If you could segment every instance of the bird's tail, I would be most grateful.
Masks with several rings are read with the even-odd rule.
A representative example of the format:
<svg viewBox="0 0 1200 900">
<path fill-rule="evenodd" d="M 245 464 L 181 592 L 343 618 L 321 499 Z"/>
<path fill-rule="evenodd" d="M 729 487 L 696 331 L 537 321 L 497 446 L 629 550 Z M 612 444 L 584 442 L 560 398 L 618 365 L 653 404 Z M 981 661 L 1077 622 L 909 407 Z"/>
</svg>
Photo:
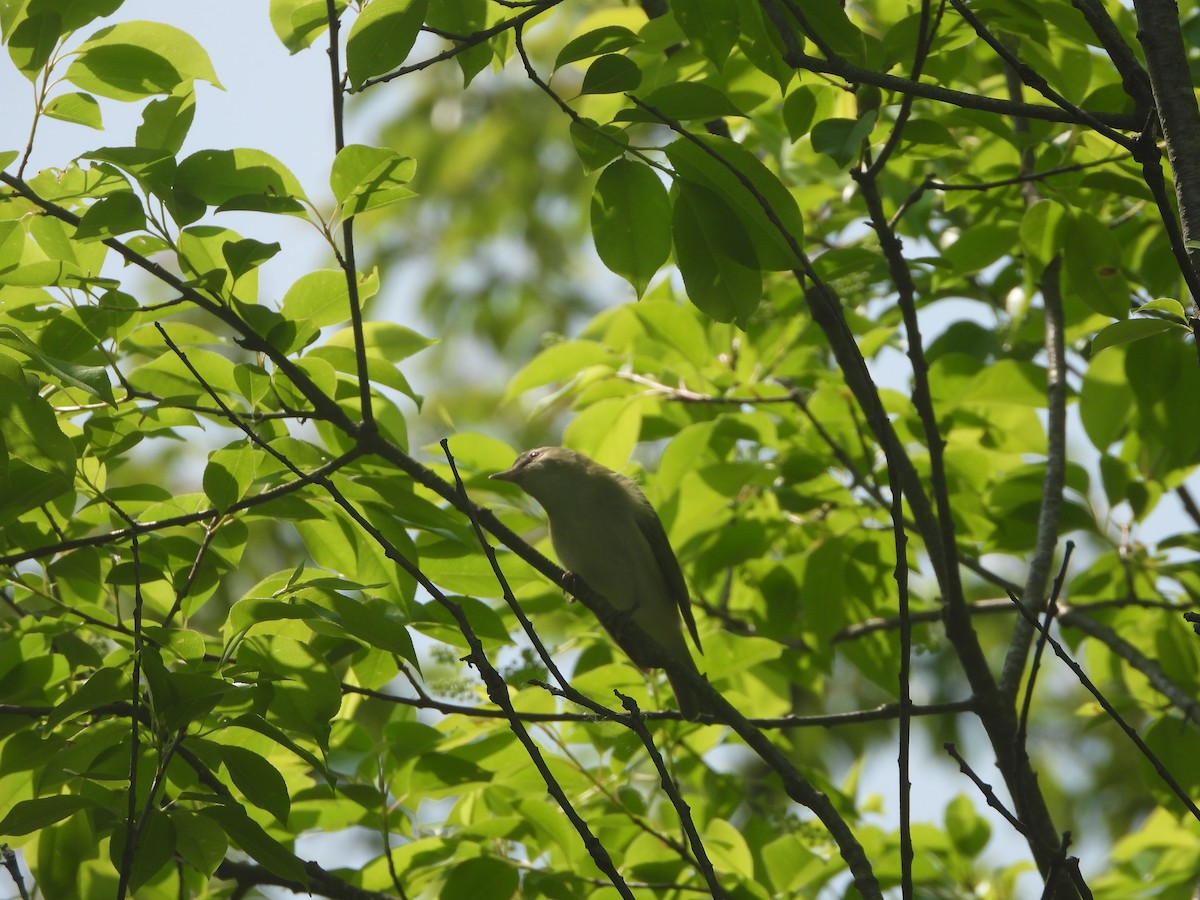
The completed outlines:
<svg viewBox="0 0 1200 900">
<path fill-rule="evenodd" d="M 694 721 L 701 719 L 712 719 L 716 716 L 711 706 L 699 692 L 693 688 L 690 682 L 672 676 L 670 672 L 666 672 L 668 679 L 675 694 L 681 715 L 687 720 Z"/>
</svg>

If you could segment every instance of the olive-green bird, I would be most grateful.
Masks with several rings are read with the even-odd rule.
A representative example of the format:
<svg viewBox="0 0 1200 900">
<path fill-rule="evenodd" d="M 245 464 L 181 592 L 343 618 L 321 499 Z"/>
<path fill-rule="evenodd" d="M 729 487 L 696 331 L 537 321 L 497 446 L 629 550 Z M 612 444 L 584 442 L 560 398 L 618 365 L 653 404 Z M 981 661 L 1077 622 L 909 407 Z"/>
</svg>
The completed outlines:
<svg viewBox="0 0 1200 900">
<path fill-rule="evenodd" d="M 489 476 L 516 484 L 540 503 L 548 515 L 552 544 L 563 567 L 579 576 L 617 610 L 632 610 L 631 620 L 670 657 L 698 673 L 682 634 L 681 615 L 698 650 L 702 652 L 685 581 L 662 524 L 651 504 L 632 480 L 605 467 L 581 453 L 563 447 L 543 447 L 522 452 L 510 469 Z M 688 684 L 670 679 L 683 717 L 695 720 L 704 706 Z M 641 668 L 654 668 L 654 662 L 631 646 L 625 646 L 613 635 L 626 654 Z"/>
</svg>

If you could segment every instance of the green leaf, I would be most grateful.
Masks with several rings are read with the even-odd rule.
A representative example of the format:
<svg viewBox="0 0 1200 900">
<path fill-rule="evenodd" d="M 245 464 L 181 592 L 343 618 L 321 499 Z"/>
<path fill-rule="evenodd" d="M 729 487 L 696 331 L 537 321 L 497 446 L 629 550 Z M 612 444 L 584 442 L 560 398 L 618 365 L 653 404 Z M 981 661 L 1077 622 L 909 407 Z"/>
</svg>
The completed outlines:
<svg viewBox="0 0 1200 900">
<path fill-rule="evenodd" d="M 83 242 L 103 240 L 145 228 L 146 224 L 145 212 L 138 196 L 131 191 L 113 193 L 100 198 L 87 209 L 76 229 L 75 239 Z"/>
<path fill-rule="evenodd" d="M 129 698 L 130 682 L 121 669 L 104 667 L 99 669 L 77 690 L 56 706 L 46 720 L 48 726 L 55 727 L 78 713 L 91 711 L 97 707 Z"/>
<path fill-rule="evenodd" d="M 1116 322 L 1102 329 L 1092 341 L 1090 353 L 1093 357 L 1104 349 L 1118 345 L 1140 340 L 1170 331 L 1176 331 L 1182 336 L 1190 333 L 1190 329 L 1182 323 L 1169 320 L 1159 319 L 1139 318 Z"/>
<path fill-rule="evenodd" d="M 431 5 L 427 12 L 426 25 L 430 28 L 456 35 L 472 35 L 486 29 L 489 25 L 487 0 L 442 0 Z M 488 67 L 495 55 L 492 41 L 485 41 L 459 51 L 454 57 L 463 75 L 463 87 L 468 86 L 479 73 Z"/>
<path fill-rule="evenodd" d="M 752 153 L 729 139 L 705 135 L 692 140 L 683 137 L 668 145 L 666 152 L 679 177 L 718 194 L 733 214 L 723 227 L 732 234 L 732 220 L 739 220 L 755 251 L 753 257 L 739 257 L 740 249 L 728 252 L 744 266 L 758 264 L 763 270 L 789 270 L 800 263 L 790 243 L 801 245 L 803 240 L 803 219 L 795 199 L 775 175 Z M 736 245 L 745 243 L 734 238 L 730 243 Z"/>
<path fill-rule="evenodd" d="M 806 0 L 804 30 L 805 36 L 811 39 L 819 46 L 826 45 L 836 54 L 845 58 L 851 63 L 866 63 L 866 46 L 863 33 L 852 23 L 841 0 Z"/>
<path fill-rule="evenodd" d="M 174 157 L 167 151 L 161 148 L 125 147 L 106 147 L 83 154 L 80 158 L 111 164 L 132 176 L 143 189 L 160 197 L 170 197 L 172 182 L 175 176 L 176 168 Z M 114 179 L 118 177 L 110 166 L 99 167 L 113 174 Z M 123 186 L 128 189 L 127 183 Z"/>
<path fill-rule="evenodd" d="M 484 896 L 498 900 L 506 900 L 516 895 L 520 884 L 518 869 L 510 862 L 490 856 L 482 856 L 465 860 L 451 868 L 439 895 L 439 900 L 474 900 Z"/>
<path fill-rule="evenodd" d="M 344 147 L 335 158 L 331 171 L 330 182 L 335 198 L 342 207 L 342 215 L 347 218 L 368 210 L 379 208 L 416 195 L 413 190 L 405 186 L 415 174 L 416 162 L 412 158 L 403 156 L 392 150 L 355 144 Z"/>
<path fill-rule="evenodd" d="M 676 257 L 690 301 L 708 316 L 719 322 L 735 322 L 744 328 L 761 300 L 763 287 L 761 271 L 745 262 L 755 260 L 755 250 L 742 230 L 728 226 L 737 217 L 720 196 L 700 186 L 682 182 L 673 209 L 672 230 Z"/>
<path fill-rule="evenodd" d="M 571 139 L 586 173 L 602 167 L 623 154 L 628 145 L 628 139 L 622 129 L 612 125 L 601 125 L 593 120 L 584 118 L 572 122 L 569 129 Z"/>
<path fill-rule="evenodd" d="M 251 239 L 243 239 L 224 243 L 221 248 L 222 254 L 229 269 L 235 279 L 260 266 L 274 256 L 281 250 L 281 246 L 278 242 L 264 243 Z"/>
<path fill-rule="evenodd" d="M 328 9 L 326 0 L 270 0 L 269 15 L 272 26 L 277 36 L 292 55 L 312 45 L 313 41 L 328 29 Z M 335 13 L 340 16 L 347 6 L 347 0 L 336 0 Z"/>
<path fill-rule="evenodd" d="M 6 524 L 25 512 L 51 500 L 71 488 L 75 472 L 75 453 L 72 443 L 62 432 L 50 404 L 33 390 L 15 360 L 0 354 L 0 524 Z"/>
<path fill-rule="evenodd" d="M 137 128 L 135 142 L 138 147 L 161 149 L 173 155 L 180 151 L 193 122 L 195 110 L 195 96 L 191 83 L 178 87 L 172 96 L 151 101 L 143 111 L 142 124 Z"/>
<path fill-rule="evenodd" d="M 811 138 L 813 149 L 832 158 L 840 167 L 848 166 L 859 157 L 863 149 L 863 143 L 869 136 L 874 126 L 877 114 L 873 111 L 857 119 L 837 118 L 828 118 L 821 121 L 812 129 Z"/>
<path fill-rule="evenodd" d="M 329 597 L 339 621 L 349 634 L 370 645 L 393 654 L 397 654 L 415 665 L 419 665 L 419 659 L 404 621 L 394 615 L 397 607 L 384 601 L 376 599 L 357 600 L 338 593 L 334 593 Z"/>
<path fill-rule="evenodd" d="M 667 190 L 655 172 L 648 165 L 621 158 L 606 168 L 597 182 L 591 204 L 591 224 L 598 254 L 605 265 L 631 283 L 639 297 L 643 294 L 651 278 L 668 259 L 671 245 L 670 219 L 671 206 Z"/>
<path fill-rule="evenodd" d="M 39 368 L 47 374 L 60 380 L 63 385 L 77 388 L 113 406 L 116 404 L 107 370 L 101 367 L 85 366 L 56 358 L 47 354 L 20 331 L 9 326 L 0 325 L 0 342 L 23 353 L 35 362 Z"/>
<path fill-rule="evenodd" d="M 0 823 L 0 834 L 11 836 L 23 835 L 43 829 L 77 812 L 95 806 L 93 802 L 79 795 L 64 794 L 18 801 Z"/>
<path fill-rule="evenodd" d="M 44 114 L 49 117 L 102 130 L 103 124 L 99 104 L 91 95 L 79 91 L 56 96 L 45 105 Z"/>
<path fill-rule="evenodd" d="M 662 116 L 679 121 L 698 119 L 708 121 L 729 117 L 744 117 L 725 92 L 702 82 L 677 82 L 656 88 L 640 100 Z M 617 111 L 614 121 L 632 121 L 652 123 L 660 123 L 661 117 L 639 107 Z"/>
<path fill-rule="evenodd" d="M 1071 289 L 1093 310 L 1113 318 L 1124 319 L 1128 318 L 1132 297 L 1132 293 L 1121 271 L 1121 246 L 1115 234 L 1094 217 L 1079 209 L 1066 221 L 1066 232 L 1062 248 L 1063 260 Z"/>
<path fill-rule="evenodd" d="M 626 56 L 615 54 L 610 54 L 599 57 L 591 64 L 585 74 L 580 92 L 581 95 L 622 93 L 636 89 L 641 82 L 641 72 L 635 63 Z"/>
<path fill-rule="evenodd" d="M 346 46 L 347 70 L 352 88 L 357 90 L 368 78 L 386 73 L 402 65 L 413 47 L 426 15 L 429 0 L 375 0 L 366 5 L 351 27 Z"/>
<path fill-rule="evenodd" d="M 345 272 L 330 270 L 320 270 L 302 275 L 285 293 L 282 303 L 282 312 L 287 318 L 302 322 L 313 328 L 320 328 L 340 323 L 349 318 L 349 294 Z M 360 294 L 360 301 L 366 299 Z"/>
<path fill-rule="evenodd" d="M 175 853 L 176 836 L 172 820 L 161 810 L 151 808 L 147 811 L 144 827 L 138 833 L 137 843 L 129 876 L 130 891 L 138 891 L 171 863 Z M 127 822 L 121 822 L 115 830 L 109 845 L 109 858 L 114 870 L 120 870 L 128 833 Z"/>
<path fill-rule="evenodd" d="M 1044 268 L 1062 248 L 1068 221 L 1068 213 L 1059 203 L 1044 199 L 1035 203 L 1027 209 L 1022 218 L 1019 234 L 1022 248 L 1028 257 L 1039 267 Z"/>
<path fill-rule="evenodd" d="M 239 807 L 214 805 L 201 810 L 202 814 L 216 821 L 223 831 L 242 850 L 271 873 L 307 887 L 308 882 L 307 872 L 302 862 L 291 852 L 268 834 Z"/>
<path fill-rule="evenodd" d="M 609 364 L 615 369 L 617 365 L 617 358 L 610 349 L 597 342 L 577 340 L 555 343 L 543 350 L 536 356 L 510 380 L 505 395 L 505 401 L 510 400 L 531 389 L 555 382 L 567 382 L 579 375 L 590 366 Z"/>
<path fill-rule="evenodd" d="M 640 398 L 613 397 L 598 402 L 581 411 L 564 431 L 564 444 L 578 449 L 602 464 L 618 471 L 626 467 L 634 447 L 640 438 L 643 418 Z"/>
<path fill-rule="evenodd" d="M 1183 306 L 1179 301 L 1172 298 L 1159 298 L 1140 305 L 1135 311 L 1139 313 L 1158 312 L 1166 314 L 1182 323 L 1186 323 L 1188 318 Z"/>
<path fill-rule="evenodd" d="M 671 7 L 676 19 L 691 43 L 718 68 L 722 69 L 740 32 L 740 13 L 737 0 L 674 0 Z"/>
<path fill-rule="evenodd" d="M 217 509 L 223 511 L 228 509 L 244 496 L 253 482 L 264 455 L 262 451 L 248 441 L 238 441 L 223 449 L 217 450 L 210 454 L 203 476 L 204 491 Z"/>
<path fill-rule="evenodd" d="M 27 7 L 25 17 L 5 35 L 10 57 L 18 70 L 31 80 L 39 73 L 49 60 L 59 39 L 66 29 L 60 12 L 52 9 L 43 9 L 32 13 Z"/>
<path fill-rule="evenodd" d="M 612 25 L 600 27 L 584 33 L 568 42 L 558 53 L 554 66 L 557 69 L 570 63 L 606 54 L 615 53 L 640 43 L 641 39 L 635 33 L 624 27 Z"/>
<path fill-rule="evenodd" d="M 296 177 L 278 160 L 261 150 L 249 149 L 203 150 L 189 156 L 179 164 L 175 179 L 175 189 L 219 210 L 249 210 L 303 215 L 304 207 L 299 201 L 307 199 Z"/>
<path fill-rule="evenodd" d="M 1009 222 L 982 222 L 963 232 L 943 253 L 943 258 L 951 264 L 957 273 L 965 275 L 980 271 L 1010 253 L 1018 240 L 1018 226 Z"/>
<path fill-rule="evenodd" d="M 204 875 L 210 877 L 223 860 L 228 848 L 228 842 L 223 831 L 217 823 L 201 814 L 181 809 L 172 809 L 168 814 L 175 830 L 176 842 L 176 849 L 182 858 Z"/>
<path fill-rule="evenodd" d="M 115 24 L 102 29 L 80 45 L 65 77 L 74 84 L 91 93 L 117 100 L 129 101 L 156 94 L 169 94 L 182 83 L 199 79 L 221 87 L 207 53 L 191 35 L 170 25 L 145 21 L 132 21 Z"/>
<path fill-rule="evenodd" d="M 391 363 L 397 363 L 437 343 L 436 339 L 429 339 L 406 327 L 392 323 L 375 321 L 363 323 L 364 344 L 369 355 L 373 355 Z M 332 336 L 326 344 L 330 346 L 354 347 L 354 335 L 351 329 L 347 328 Z"/>
<path fill-rule="evenodd" d="M 958 851 L 968 858 L 974 858 L 985 848 L 991 836 L 991 828 L 987 820 L 979 815 L 970 799 L 962 794 L 958 794 L 947 806 L 945 813 L 945 826 L 946 832 Z"/>
<path fill-rule="evenodd" d="M 291 800 L 285 780 L 274 765 L 255 752 L 240 746 L 222 745 L 220 749 L 222 759 L 233 783 L 246 797 L 250 803 L 271 813 L 281 825 L 286 827 L 291 805 Z"/>
<path fill-rule="evenodd" d="M 1093 351 L 1081 387 L 1079 409 L 1082 424 L 1087 435 L 1095 447 L 1103 451 L 1121 437 L 1135 412 L 1136 400 L 1125 373 L 1125 349 L 1116 352 L 1099 354 Z M 1116 323 L 1108 328 L 1128 326 L 1142 319 Z"/>
</svg>

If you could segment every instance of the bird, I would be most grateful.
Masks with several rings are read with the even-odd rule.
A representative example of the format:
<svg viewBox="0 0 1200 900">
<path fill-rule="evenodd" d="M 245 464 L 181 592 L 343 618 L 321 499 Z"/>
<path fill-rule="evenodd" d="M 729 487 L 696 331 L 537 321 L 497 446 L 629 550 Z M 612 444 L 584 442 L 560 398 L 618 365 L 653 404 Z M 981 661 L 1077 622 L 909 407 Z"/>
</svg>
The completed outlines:
<svg viewBox="0 0 1200 900">
<path fill-rule="evenodd" d="M 578 576 L 615 609 L 626 613 L 639 630 L 652 639 L 668 659 L 700 675 L 683 636 L 681 621 L 685 624 L 698 651 L 703 652 L 682 571 L 657 513 L 635 482 L 571 448 L 548 446 L 522 452 L 511 467 L 488 477 L 517 485 L 541 504 L 548 517 L 552 545 L 564 569 Z M 666 671 L 683 717 L 692 721 L 712 714 L 690 684 Z M 610 630 L 610 636 L 639 667 L 646 669 L 661 667 L 652 654 Z"/>
</svg>

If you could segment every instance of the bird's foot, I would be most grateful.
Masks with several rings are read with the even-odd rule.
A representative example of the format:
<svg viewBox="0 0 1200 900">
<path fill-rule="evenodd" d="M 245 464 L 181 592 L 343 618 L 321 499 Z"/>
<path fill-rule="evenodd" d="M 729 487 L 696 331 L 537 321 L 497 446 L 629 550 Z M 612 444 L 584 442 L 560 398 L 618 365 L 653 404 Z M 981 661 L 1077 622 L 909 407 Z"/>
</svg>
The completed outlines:
<svg viewBox="0 0 1200 900">
<path fill-rule="evenodd" d="M 564 572 L 561 580 L 561 584 L 567 596 L 567 601 L 571 603 L 575 602 L 575 594 L 582 582 L 578 575 L 569 570 Z"/>
</svg>

